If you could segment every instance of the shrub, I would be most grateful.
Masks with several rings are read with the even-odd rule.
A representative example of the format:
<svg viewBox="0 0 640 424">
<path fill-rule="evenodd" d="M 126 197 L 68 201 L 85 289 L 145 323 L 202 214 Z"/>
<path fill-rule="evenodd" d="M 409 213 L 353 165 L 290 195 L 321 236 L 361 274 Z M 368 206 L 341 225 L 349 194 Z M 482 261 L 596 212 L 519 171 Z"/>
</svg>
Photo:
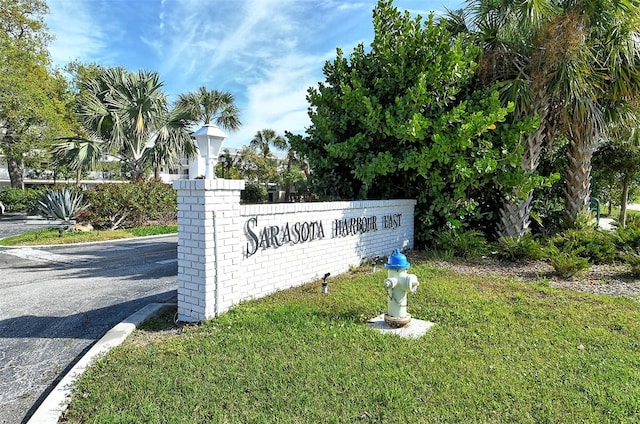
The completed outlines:
<svg viewBox="0 0 640 424">
<path fill-rule="evenodd" d="M 568 228 L 573 230 L 584 231 L 595 228 L 597 224 L 595 218 L 595 214 L 586 208 L 578 212 L 574 221 L 568 223 Z"/>
<path fill-rule="evenodd" d="M 534 200 L 532 205 L 533 209 L 531 212 L 531 229 L 533 233 L 542 237 L 549 237 L 562 229 L 564 222 L 564 210 L 563 203 L 546 197 L 546 198 Z M 551 197 L 553 192 L 547 192 L 546 195 Z M 545 191 L 543 188 L 541 191 Z"/>
<path fill-rule="evenodd" d="M 434 240 L 434 245 L 432 250 L 436 252 L 446 252 L 445 256 L 449 257 L 453 256 L 466 259 L 477 258 L 487 254 L 488 250 L 488 244 L 482 232 L 474 230 L 463 231 L 452 228 L 447 228 L 436 233 Z"/>
<path fill-rule="evenodd" d="M 618 246 L 619 250 L 625 250 L 629 249 L 638 250 L 640 249 L 640 219 L 631 216 L 631 215 L 627 218 L 626 227 L 617 226 L 615 232 L 618 237 Z"/>
<path fill-rule="evenodd" d="M 527 233 L 519 237 L 504 237 L 499 239 L 497 245 L 497 250 L 496 254 L 499 258 L 511 261 L 524 260 L 538 260 L 544 258 L 544 253 L 541 244 L 535 240 L 533 236 L 529 233 Z"/>
<path fill-rule="evenodd" d="M 163 225 L 168 225 L 176 222 L 177 216 L 177 192 L 172 186 L 164 183 L 160 180 L 153 180 L 135 184 L 140 194 L 144 197 L 141 202 L 145 211 L 145 215 L 143 219 L 145 226 L 149 223 Z"/>
<path fill-rule="evenodd" d="M 158 223 L 164 225 L 175 221 L 177 214 L 177 194 L 174 189 L 158 180 L 141 182 L 116 184 L 112 183 L 99 184 L 93 189 L 87 191 L 86 196 L 91 205 L 86 218 L 95 228 L 106 229 L 129 228 Z"/>
<path fill-rule="evenodd" d="M 38 209 L 37 204 L 38 200 L 42 195 L 44 191 L 37 189 L 29 189 L 23 190 L 9 187 L 0 192 L 0 200 L 4 205 L 6 209 L 6 212 L 15 213 L 21 212 L 30 214 L 37 213 Z"/>
<path fill-rule="evenodd" d="M 83 197 L 82 193 L 76 193 L 66 188 L 62 190 L 54 190 L 45 192 L 42 197 L 38 202 L 39 213 L 45 218 L 58 219 L 64 221 L 69 221 L 74 220 L 79 213 L 89 206 L 83 202 Z"/>
<path fill-rule="evenodd" d="M 627 251 L 621 255 L 622 259 L 630 266 L 632 274 L 637 277 L 640 276 L 640 254 L 635 251 Z"/>
<path fill-rule="evenodd" d="M 244 189 L 241 193 L 241 199 L 243 203 L 248 204 L 253 204 L 266 203 L 268 195 L 265 187 L 257 183 L 251 182 L 247 182 Z"/>
<path fill-rule="evenodd" d="M 545 250 L 551 264 L 558 275 L 563 278 L 573 277 L 582 271 L 588 269 L 590 266 L 588 259 L 584 257 L 579 256 L 580 251 L 567 251 L 561 250 L 552 244 Z"/>
<path fill-rule="evenodd" d="M 619 257 L 619 252 L 617 246 L 618 237 L 615 233 L 591 228 L 587 227 L 586 229 L 570 229 L 558 234 L 552 238 L 551 243 L 559 248 L 561 251 L 568 252 L 572 251 L 582 257 L 587 258 L 593 263 L 598 264 L 609 264 L 615 262 Z"/>
</svg>

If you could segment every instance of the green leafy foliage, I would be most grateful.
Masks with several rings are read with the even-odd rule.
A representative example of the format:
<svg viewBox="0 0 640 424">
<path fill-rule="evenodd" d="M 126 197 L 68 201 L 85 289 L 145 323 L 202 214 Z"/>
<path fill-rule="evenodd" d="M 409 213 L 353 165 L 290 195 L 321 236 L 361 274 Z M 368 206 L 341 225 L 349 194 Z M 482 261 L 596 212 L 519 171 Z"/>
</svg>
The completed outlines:
<svg viewBox="0 0 640 424">
<path fill-rule="evenodd" d="M 602 203 L 608 203 L 620 206 L 635 196 L 640 188 L 638 181 L 640 174 L 640 147 L 634 143 L 617 140 L 610 140 L 607 144 L 601 145 L 594 154 L 593 161 L 593 173 L 597 181 L 594 196 L 599 198 Z M 625 216 L 621 216 L 620 222 L 626 222 L 626 207 Z M 638 135 L 634 128 L 631 132 L 637 139 Z M 628 139 L 632 139 L 629 134 L 625 134 Z"/>
<path fill-rule="evenodd" d="M 46 218 L 62 220 L 63 221 L 70 221 L 75 220 L 79 213 L 88 208 L 89 205 L 84 202 L 82 193 L 76 192 L 65 188 L 61 190 L 46 191 L 38 202 L 38 207 L 40 215 Z"/>
<path fill-rule="evenodd" d="M 50 63 L 47 45 L 51 38 L 47 31 L 44 18 L 48 11 L 45 0 L 0 0 L 0 77 L 0 149 L 6 160 L 12 187 L 23 188 L 23 180 L 26 166 L 37 167 L 41 165 L 47 148 L 55 138 L 66 132 L 73 118 L 68 112 L 67 105 L 69 100 L 66 80 L 60 72 L 50 72 L 49 67 Z"/>
<path fill-rule="evenodd" d="M 451 259 L 451 257 L 456 257 L 466 259 L 478 258 L 488 253 L 488 243 L 483 233 L 476 230 L 468 230 L 464 231 L 459 229 L 451 228 L 447 228 L 436 232 L 433 240 L 432 249 L 436 256 L 440 256 L 443 259 Z"/>
<path fill-rule="evenodd" d="M 634 216 L 629 216 L 628 218 L 626 227 L 617 226 L 615 232 L 618 237 L 618 248 L 621 250 L 627 249 L 640 250 L 640 219 Z"/>
<path fill-rule="evenodd" d="M 558 234 L 552 238 L 550 243 L 564 252 L 576 254 L 591 261 L 591 263 L 598 264 L 607 264 L 614 263 L 619 257 L 619 252 L 617 246 L 618 239 L 615 233 L 595 229 L 588 227 L 582 230 L 570 229 Z"/>
<path fill-rule="evenodd" d="M 84 129 L 91 136 L 91 140 L 83 139 L 82 143 L 92 145 L 91 150 L 106 152 L 119 159 L 127 168 L 128 177 L 133 181 L 140 181 L 144 179 L 150 167 L 158 169 L 162 165 L 170 167 L 177 166 L 180 162 L 180 157 L 193 158 L 196 154 L 196 149 L 190 135 L 190 127 L 196 118 L 191 110 L 181 107 L 169 108 L 167 96 L 164 92 L 158 73 L 144 70 L 133 73 L 121 67 L 113 68 L 98 68 L 94 74 L 79 80 L 80 93 L 76 108 Z M 79 149 L 76 142 L 65 147 L 73 151 Z M 76 164 L 81 168 L 92 161 L 83 161 Z"/>
<path fill-rule="evenodd" d="M 39 189 L 28 189 L 24 190 L 8 187 L 1 191 L 0 192 L 0 200 L 4 205 L 6 209 L 6 212 L 13 213 L 31 213 L 37 211 L 37 205 L 38 199 L 42 196 L 43 191 Z"/>
<path fill-rule="evenodd" d="M 584 208 L 576 214 L 575 218 L 567 223 L 569 228 L 580 231 L 587 231 L 596 227 L 595 213 L 586 208 Z"/>
<path fill-rule="evenodd" d="M 498 240 L 496 254 L 498 258 L 511 261 L 528 260 L 541 260 L 544 256 L 542 246 L 530 233 L 526 233 L 522 236 L 518 237 L 503 237 Z"/>
<path fill-rule="evenodd" d="M 246 204 L 254 204 L 265 203 L 267 200 L 267 193 L 266 188 L 262 185 L 258 183 L 252 182 L 247 182 L 244 189 L 241 193 L 241 201 Z"/>
<path fill-rule="evenodd" d="M 85 192 L 87 198 L 91 205 L 88 211 L 86 218 L 96 229 L 104 229 L 131 228 L 156 223 L 164 225 L 175 221 L 177 216 L 177 193 L 173 188 L 158 180 L 151 180 L 142 182 L 117 184 L 111 183 L 99 184 L 94 188 Z"/>
<path fill-rule="evenodd" d="M 588 259 L 579 255 L 582 249 L 570 250 L 569 251 L 561 250 L 555 245 L 552 244 L 546 248 L 546 253 L 552 266 L 558 275 L 563 278 L 570 278 L 589 268 L 590 266 Z"/>
<path fill-rule="evenodd" d="M 625 253 L 621 254 L 621 258 L 630 266 L 631 272 L 635 277 L 640 277 L 640 254 L 636 251 L 626 251 Z"/>
<path fill-rule="evenodd" d="M 533 195 L 531 216 L 532 220 L 530 227 L 533 235 L 538 235 L 542 238 L 545 239 L 566 228 L 565 222 L 566 220 L 564 210 L 565 199 L 564 189 L 565 181 L 558 177 L 563 174 L 567 160 L 567 149 L 568 141 L 563 138 L 555 141 L 554 144 L 548 146 L 541 158 L 538 172 L 542 175 L 558 175 L 557 179 L 550 179 L 549 185 L 535 189 Z"/>
<path fill-rule="evenodd" d="M 373 22 L 375 37 L 368 52 L 361 43 L 347 59 L 339 48 L 335 59 L 324 66 L 326 81 L 309 90 L 310 116 L 312 123 L 305 138 L 292 141 L 293 148 L 307 158 L 313 172 L 310 177 L 311 188 L 323 199 L 339 199 L 414 198 L 418 200 L 416 237 L 424 242 L 433 239 L 436 230 L 447 224 L 455 228 L 491 227 L 502 192 L 510 193 L 526 179 L 521 170 L 520 135 L 531 129 L 531 123 L 507 124 L 504 120 L 513 109 L 512 105 L 502 107 L 496 88 L 478 90 L 473 86 L 478 50 L 466 37 L 454 38 L 442 24 L 437 24 L 432 14 L 425 20 L 397 10 L 390 1 L 380 1 L 374 11 Z"/>
</svg>

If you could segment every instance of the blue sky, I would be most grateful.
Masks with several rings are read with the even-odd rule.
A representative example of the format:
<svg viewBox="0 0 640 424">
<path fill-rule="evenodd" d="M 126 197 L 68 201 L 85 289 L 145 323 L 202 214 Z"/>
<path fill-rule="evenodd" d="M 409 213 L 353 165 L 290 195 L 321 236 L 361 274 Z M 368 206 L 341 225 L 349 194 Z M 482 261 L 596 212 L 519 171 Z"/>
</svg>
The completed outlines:
<svg viewBox="0 0 640 424">
<path fill-rule="evenodd" d="M 301 134 L 308 125 L 306 93 L 308 88 L 324 80 L 322 70 L 325 61 L 334 59 L 337 46 L 348 55 L 360 41 L 367 47 L 373 38 L 372 11 L 378 1 L 302 0 L 47 0 L 50 12 L 46 19 L 50 32 L 55 38 L 49 47 L 55 65 L 62 66 L 72 60 L 97 63 L 106 66 L 123 66 L 132 71 L 143 69 L 157 71 L 171 100 L 175 100 L 178 94 L 194 90 L 201 86 L 232 92 L 241 113 L 242 129 L 230 134 L 223 147 L 239 147 L 248 143 L 257 130 L 271 128 L 283 134 L 285 130 Z M 393 3 L 398 7 L 423 16 L 461 7 L 462 2 L 454 0 L 397 0 Z"/>
</svg>

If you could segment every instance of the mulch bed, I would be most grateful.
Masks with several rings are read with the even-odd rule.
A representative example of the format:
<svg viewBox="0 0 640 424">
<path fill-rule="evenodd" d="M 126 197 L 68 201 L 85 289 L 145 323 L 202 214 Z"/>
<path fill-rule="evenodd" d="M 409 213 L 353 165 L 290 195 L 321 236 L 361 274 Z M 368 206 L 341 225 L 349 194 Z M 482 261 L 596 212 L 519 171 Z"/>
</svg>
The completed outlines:
<svg viewBox="0 0 640 424">
<path fill-rule="evenodd" d="M 517 279 L 524 282 L 533 282 L 548 281 L 551 287 L 622 297 L 637 297 L 640 301 L 640 278 L 632 276 L 628 266 L 623 264 L 607 265 L 592 265 L 590 269 L 583 271 L 580 275 L 566 279 L 559 277 L 549 263 L 542 261 L 515 262 L 503 261 L 487 258 L 471 261 L 426 261 L 429 265 L 447 269 L 455 273 L 485 276 L 494 276 Z M 407 254 L 409 260 L 424 260 L 426 255 L 420 252 L 414 251 Z"/>
</svg>

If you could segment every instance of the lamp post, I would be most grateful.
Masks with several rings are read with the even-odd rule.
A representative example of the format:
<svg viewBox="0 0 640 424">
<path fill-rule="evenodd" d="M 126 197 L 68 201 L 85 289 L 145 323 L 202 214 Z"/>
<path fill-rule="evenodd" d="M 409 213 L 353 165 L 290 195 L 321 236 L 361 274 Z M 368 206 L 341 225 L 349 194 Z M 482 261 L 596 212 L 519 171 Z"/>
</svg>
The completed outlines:
<svg viewBox="0 0 640 424">
<path fill-rule="evenodd" d="M 199 153 L 205 160 L 205 179 L 215 179 L 215 168 L 223 141 L 227 136 L 219 127 L 213 124 L 206 124 L 195 132 L 193 134 L 197 142 Z"/>
</svg>

